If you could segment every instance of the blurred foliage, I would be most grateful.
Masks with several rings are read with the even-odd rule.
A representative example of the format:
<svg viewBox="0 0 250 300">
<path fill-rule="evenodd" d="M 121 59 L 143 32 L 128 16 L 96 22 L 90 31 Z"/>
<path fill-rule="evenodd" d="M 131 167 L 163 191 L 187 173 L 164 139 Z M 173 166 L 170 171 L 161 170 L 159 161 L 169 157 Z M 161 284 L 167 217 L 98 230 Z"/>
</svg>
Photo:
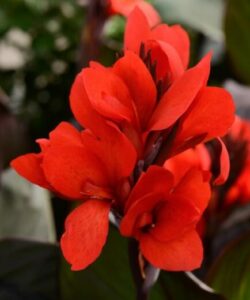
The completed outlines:
<svg viewBox="0 0 250 300">
<path fill-rule="evenodd" d="M 106 22 L 103 29 L 103 43 L 105 44 L 112 49 L 119 51 L 122 49 L 123 41 L 123 35 L 125 27 L 125 20 L 122 16 L 116 15 L 115 16 L 111 16 Z"/>
<path fill-rule="evenodd" d="M 1 86 L 11 98 L 11 106 L 14 111 L 19 114 L 28 125 L 33 137 L 44 136 L 57 124 L 64 119 L 68 119 L 71 115 L 69 110 L 68 97 L 71 85 L 77 71 L 76 67 L 77 53 L 81 36 L 81 30 L 84 23 L 84 10 L 73 1 L 45 0 L 41 1 L 31 0 L 13 0 L 9 1 L 2 1 L 0 9 L 0 40 L 11 43 L 13 39 L 17 40 L 16 35 L 8 42 L 9 35 L 13 34 L 13 28 L 23 35 L 26 43 L 22 50 L 25 54 L 26 59 L 24 65 L 19 68 L 6 68 L 1 70 L 0 79 Z M 18 48 L 21 45 L 13 45 Z"/>
<path fill-rule="evenodd" d="M 86 299 L 105 300 L 116 299 L 127 300 L 134 299 L 136 291 L 135 289 L 128 258 L 128 240 L 121 236 L 117 230 L 111 226 L 108 239 L 108 240 L 100 256 L 97 261 L 85 270 L 77 272 L 72 272 L 69 267 L 69 265 L 65 263 L 64 258 L 62 263 L 61 284 L 63 300 L 80 299 Z M 152 300 L 162 299 L 156 290 L 156 295 L 152 297 Z"/>
<path fill-rule="evenodd" d="M 250 259 L 249 252 L 250 254 L 249 232 L 248 234 L 233 242 L 227 246 L 224 252 L 215 262 L 208 277 L 208 281 L 211 285 L 211 286 L 224 295 L 230 300 L 246 300 L 250 299 Z"/>
<path fill-rule="evenodd" d="M 30 239 L 34 241 L 55 242 L 56 240 L 55 228 L 52 211 L 50 200 L 50 192 L 29 182 L 20 176 L 12 169 L 6 169 L 1 175 L 0 207 L 0 240 L 6 238 L 15 238 Z"/>
<path fill-rule="evenodd" d="M 0 240 L 0 247 L 1 267 L 0 272 L 0 300 L 52 300 L 59 299 L 58 271 L 59 269 L 59 251 L 58 247 L 50 244 L 18 240 Z"/>
<path fill-rule="evenodd" d="M 0 255 L 1 259 L 0 282 L 0 300 L 73 300 L 89 299 L 102 300 L 110 299 L 129 300 L 134 299 L 135 289 L 130 270 L 127 251 L 128 240 L 121 237 L 117 230 L 111 226 L 108 240 L 99 259 L 84 271 L 72 272 L 68 265 L 62 257 L 60 263 L 60 251 L 57 246 L 45 243 L 23 240 L 8 239 L 0 241 Z M 187 274 L 179 272 L 162 272 L 158 281 L 151 291 L 150 300 L 160 300 L 164 299 L 169 300 L 197 299 L 212 300 L 223 300 L 224 298 L 215 293 L 203 283 L 197 280 L 194 275 Z"/>
<path fill-rule="evenodd" d="M 233 66 L 237 73 L 238 77 L 250 85 L 250 36 L 249 32 L 250 24 L 250 4 L 249 0 L 229 0 L 227 4 L 226 19 L 225 26 L 226 44 Z"/>
<path fill-rule="evenodd" d="M 27 150 L 27 142 L 28 140 L 26 127 L 24 125 L 20 120 L 17 120 L 8 107 L 10 100 L 3 92 L 0 88 L 0 168 L 6 168 L 8 165 L 10 160 L 14 158 L 18 155 L 22 153 L 23 151 Z"/>
<path fill-rule="evenodd" d="M 224 86 L 232 95 L 236 104 L 237 112 L 236 110 L 237 115 L 241 116 L 241 117 L 246 119 L 249 118 L 250 114 L 250 104 L 249 106 L 250 98 L 250 86 L 246 86 L 228 78 L 224 84 Z"/>
<path fill-rule="evenodd" d="M 128 253 L 128 240 L 121 236 L 115 227 L 110 226 L 108 241 L 97 261 L 85 270 L 73 273 L 68 265 L 62 257 L 61 276 L 61 288 L 62 300 L 69 300 L 73 299 L 78 300 L 83 299 L 108 300 L 112 299 L 127 300 L 135 299 L 135 288 L 129 264 Z M 197 283 L 197 279 L 194 280 L 195 276 L 191 276 L 181 272 L 165 272 L 161 271 L 159 279 L 152 289 L 150 295 L 150 300 L 160 300 L 164 299 L 169 300 L 197 299 L 212 300 L 223 300 L 224 298 L 215 293 L 203 283 Z"/>
<path fill-rule="evenodd" d="M 163 289 L 165 293 L 165 298 L 161 298 L 163 299 L 170 300 L 174 299 L 179 300 L 189 299 L 216 300 L 225 300 L 225 298 L 215 292 L 205 284 L 196 278 L 192 273 L 176 272 L 162 272 L 160 277 L 159 282 Z"/>
<path fill-rule="evenodd" d="M 222 0 L 160 0 L 154 0 L 154 4 L 166 22 L 175 23 L 181 23 L 199 32 L 201 32 L 205 35 L 219 42 L 223 41 L 223 17 L 224 1 Z"/>
</svg>

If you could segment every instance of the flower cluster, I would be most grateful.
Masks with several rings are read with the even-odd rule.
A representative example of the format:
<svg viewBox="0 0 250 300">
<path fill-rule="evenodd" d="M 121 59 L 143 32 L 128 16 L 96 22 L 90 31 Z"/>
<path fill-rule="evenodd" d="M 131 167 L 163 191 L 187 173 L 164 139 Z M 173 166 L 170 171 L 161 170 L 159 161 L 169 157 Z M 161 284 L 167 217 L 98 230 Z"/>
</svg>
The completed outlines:
<svg viewBox="0 0 250 300">
<path fill-rule="evenodd" d="M 249 121 L 237 117 L 233 125 L 228 133 L 225 138 L 225 143 L 230 152 L 230 158 L 232 167 L 229 175 L 229 179 L 227 185 L 227 189 L 224 201 L 225 206 L 229 206 L 233 205 L 249 203 L 250 199 L 250 184 L 249 180 L 250 170 L 250 125 Z M 237 157 L 237 163 L 234 161 Z"/>
<path fill-rule="evenodd" d="M 12 162 L 12 167 L 21 175 L 32 182 L 50 190 L 62 197 L 71 200 L 80 200 L 81 204 L 67 217 L 61 244 L 63 254 L 74 270 L 84 269 L 98 257 L 107 239 L 110 213 L 114 216 L 120 225 L 119 229 L 122 235 L 136 239 L 142 256 L 155 267 L 170 270 L 192 270 L 200 266 L 203 254 L 201 241 L 196 231 L 196 227 L 208 203 L 210 196 L 210 166 L 202 143 L 226 134 L 234 119 L 234 106 L 230 95 L 221 88 L 207 86 L 210 69 L 211 54 L 206 55 L 195 67 L 188 68 L 189 58 L 189 39 L 187 33 L 178 25 L 170 26 L 160 23 L 159 16 L 150 5 L 140 1 L 129 1 L 134 4 L 127 5 L 125 10 L 119 8 L 119 1 L 112 1 L 112 8 L 127 16 L 123 54 L 111 67 L 106 67 L 96 62 L 92 62 L 77 75 L 70 94 L 70 103 L 74 116 L 85 130 L 79 131 L 65 121 L 50 133 L 49 139 L 38 139 L 41 150 L 38 154 L 32 153 L 19 157 Z M 203 153 L 201 161 L 194 158 L 193 152 Z M 220 174 L 216 181 L 223 181 Z M 183 155 L 189 158 L 184 162 Z M 223 162 L 226 156 L 222 154 Z"/>
<path fill-rule="evenodd" d="M 237 116 L 232 126 L 223 138 L 224 144 L 222 141 L 218 142 L 214 140 L 205 147 L 201 144 L 194 149 L 190 149 L 178 155 L 174 158 L 175 162 L 178 158 L 178 163 L 198 165 L 203 170 L 215 169 L 215 173 L 220 173 L 216 180 L 223 182 L 227 179 L 224 185 L 219 186 L 215 184 L 212 188 L 212 193 L 211 200 L 207 209 L 202 218 L 199 222 L 197 228 L 199 233 L 202 238 L 211 241 L 217 233 L 218 229 L 222 227 L 225 221 L 236 209 L 250 202 L 250 184 L 249 180 L 250 168 L 250 122 Z M 223 166 L 221 172 L 217 170 L 219 169 L 217 168 Z M 217 162 L 221 159 L 220 163 Z M 201 146 L 203 147 L 198 150 Z"/>
</svg>

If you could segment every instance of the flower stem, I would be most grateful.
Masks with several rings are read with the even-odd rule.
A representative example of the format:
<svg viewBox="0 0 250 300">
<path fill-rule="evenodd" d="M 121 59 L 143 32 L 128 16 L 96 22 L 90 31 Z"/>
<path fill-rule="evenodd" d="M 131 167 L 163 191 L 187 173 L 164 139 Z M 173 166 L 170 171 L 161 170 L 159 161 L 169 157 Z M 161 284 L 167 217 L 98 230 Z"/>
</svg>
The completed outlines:
<svg viewBox="0 0 250 300">
<path fill-rule="evenodd" d="M 149 300 L 149 296 L 151 288 L 154 284 L 158 278 L 160 271 L 160 270 L 155 268 L 152 266 L 142 258 L 142 260 L 140 260 L 140 254 L 137 240 L 131 239 L 128 246 L 129 258 L 132 274 L 135 283 L 136 291 L 136 299 L 139 300 Z"/>
</svg>

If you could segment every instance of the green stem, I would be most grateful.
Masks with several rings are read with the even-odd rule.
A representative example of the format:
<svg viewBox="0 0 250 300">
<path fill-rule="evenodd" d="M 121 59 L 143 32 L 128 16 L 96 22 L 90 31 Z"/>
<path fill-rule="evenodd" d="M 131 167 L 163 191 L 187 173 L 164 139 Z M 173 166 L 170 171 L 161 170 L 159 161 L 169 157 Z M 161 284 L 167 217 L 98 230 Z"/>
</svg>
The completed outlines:
<svg viewBox="0 0 250 300">
<path fill-rule="evenodd" d="M 139 257 L 139 246 L 137 241 L 133 239 L 132 238 L 129 242 L 128 250 L 129 254 L 129 259 L 133 278 L 135 283 L 136 291 L 136 299 L 139 300 L 149 300 L 149 297 L 150 291 L 157 279 L 160 271 L 149 264 L 149 263 L 145 262 L 146 266 L 144 270 L 145 276 L 144 278 L 142 275 L 142 271 L 140 266 Z"/>
</svg>

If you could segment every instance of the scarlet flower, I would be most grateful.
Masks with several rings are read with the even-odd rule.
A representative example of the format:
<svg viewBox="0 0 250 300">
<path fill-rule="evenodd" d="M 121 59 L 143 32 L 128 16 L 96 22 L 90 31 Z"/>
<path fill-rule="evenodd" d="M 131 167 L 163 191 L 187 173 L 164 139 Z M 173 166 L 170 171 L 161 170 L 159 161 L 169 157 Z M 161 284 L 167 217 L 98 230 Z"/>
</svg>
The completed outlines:
<svg viewBox="0 0 250 300">
<path fill-rule="evenodd" d="M 203 250 L 200 238 L 196 231 L 196 225 L 208 203 L 210 195 L 210 188 L 208 183 L 204 181 L 202 174 L 198 169 L 190 169 L 181 179 L 178 183 L 174 185 L 174 175 L 163 168 L 155 166 L 151 166 L 146 173 L 143 174 L 132 191 L 126 204 L 125 211 L 125 215 L 120 224 L 120 231 L 124 236 L 133 237 L 138 240 L 141 253 L 153 266 L 163 269 L 173 271 L 184 271 L 192 270 L 200 266 L 203 256 Z"/>
<path fill-rule="evenodd" d="M 146 45 L 149 51 L 150 48 L 153 61 L 158 60 L 160 56 L 161 63 L 156 66 L 159 80 L 163 75 L 174 76 L 178 76 L 178 73 L 183 72 L 187 68 L 189 61 L 189 55 L 190 41 L 187 32 L 179 25 L 168 26 L 167 24 L 157 24 L 157 26 L 152 26 L 148 21 L 147 13 L 138 7 L 134 7 L 136 8 L 129 14 L 126 25 L 124 39 L 124 49 L 133 51 L 138 54 L 141 52 L 142 45 Z M 168 74 L 171 70 L 173 74 Z"/>
<path fill-rule="evenodd" d="M 210 68 L 210 54 L 194 67 L 185 71 L 179 72 L 170 86 L 163 86 L 154 78 L 145 62 L 136 54 L 128 50 L 110 69 L 96 63 L 91 63 L 89 68 L 83 69 L 76 78 L 72 88 L 70 98 L 71 108 L 76 118 L 81 125 L 93 131 L 96 135 L 100 135 L 100 128 L 105 126 L 107 120 L 116 125 L 130 140 L 136 148 L 139 159 L 146 159 L 150 143 L 154 143 L 161 138 L 167 144 L 168 150 L 164 150 L 165 156 L 163 160 L 198 144 L 225 134 L 232 123 L 234 118 L 234 107 L 231 95 L 222 88 L 206 86 Z M 160 57 L 156 64 L 161 65 Z"/>
<path fill-rule="evenodd" d="M 72 264 L 72 270 L 77 270 L 85 268 L 95 260 L 99 255 L 106 240 L 109 220 L 108 216 L 111 206 L 119 211 L 123 206 L 123 199 L 127 197 L 129 189 L 126 179 L 131 173 L 134 167 L 136 155 L 134 149 L 124 136 L 115 128 L 110 126 L 103 139 L 96 139 L 89 131 L 78 132 L 74 127 L 63 121 L 55 130 L 50 133 L 50 139 L 37 140 L 41 147 L 41 152 L 37 154 L 35 153 L 26 154 L 12 161 L 11 166 L 22 176 L 32 182 L 50 190 L 60 195 L 65 198 L 83 201 L 83 203 L 71 212 L 71 214 L 67 217 L 65 225 L 65 232 L 61 239 L 61 245 L 63 253 L 68 262 Z"/>
<path fill-rule="evenodd" d="M 109 0 L 109 9 L 111 14 L 114 13 L 118 13 L 126 17 L 127 17 L 136 6 L 138 7 L 144 12 L 148 22 L 149 22 L 150 26 L 154 26 L 160 22 L 160 17 L 156 10 L 147 2 L 143 0 Z"/>
<path fill-rule="evenodd" d="M 249 121 L 237 117 L 232 127 L 225 138 L 225 142 L 230 152 L 231 162 L 232 168 L 230 172 L 229 181 L 229 188 L 225 196 L 225 205 L 232 205 L 241 203 L 242 204 L 250 202 L 250 184 L 249 180 L 250 176 L 250 125 Z"/>
<path fill-rule="evenodd" d="M 215 183 L 224 183 L 224 179 L 226 175 L 227 180 L 223 186 L 219 187 L 214 186 L 212 189 L 212 197 L 209 206 L 198 225 L 200 236 L 211 238 L 216 233 L 216 229 L 222 224 L 235 207 L 235 206 L 249 203 L 250 199 L 250 185 L 249 181 L 250 171 L 250 122 L 236 117 L 234 122 L 227 135 L 223 139 L 225 143 L 220 143 L 222 166 L 224 163 L 223 171 L 217 179 Z M 212 163 L 216 169 L 218 166 L 218 161 Z M 218 155 L 216 147 L 214 155 L 216 159 Z M 229 159 L 231 167 L 229 171 Z M 227 157 L 229 151 L 229 158 Z M 227 146 L 228 151 L 225 149 Z"/>
<path fill-rule="evenodd" d="M 153 166 L 139 178 L 140 173 L 157 159 L 163 162 L 173 156 L 178 160 L 176 155 L 200 143 L 225 134 L 234 119 L 234 106 L 230 95 L 224 89 L 206 86 L 209 74 L 210 55 L 205 56 L 194 68 L 188 69 L 189 43 L 186 32 L 178 26 L 159 25 L 152 29 L 144 10 L 137 5 L 129 16 L 125 37 L 125 53 L 110 69 L 93 62 L 77 76 L 71 91 L 70 100 L 72 110 L 77 120 L 87 130 L 79 132 L 67 123 L 61 123 L 50 135 L 50 139 L 38 140 L 42 152 L 28 154 L 13 161 L 12 166 L 24 177 L 66 198 L 84 202 L 68 216 L 65 227 L 66 231 L 61 240 L 62 249 L 65 257 L 72 265 L 72 270 L 78 270 L 86 267 L 98 257 L 106 240 L 108 229 L 108 216 L 110 209 L 124 216 L 121 223 L 122 235 L 135 237 L 139 241 L 141 252 L 154 266 L 169 270 L 192 270 L 200 265 L 202 257 L 202 246 L 195 229 L 197 223 L 207 204 L 210 194 L 209 186 L 203 173 L 196 169 L 183 168 L 183 173 L 172 170 L 173 174 L 164 168 Z M 134 180 L 135 186 L 130 194 L 130 180 Z M 164 165 L 171 169 L 171 161 Z M 141 161 L 144 165 L 140 169 Z"/>
</svg>

